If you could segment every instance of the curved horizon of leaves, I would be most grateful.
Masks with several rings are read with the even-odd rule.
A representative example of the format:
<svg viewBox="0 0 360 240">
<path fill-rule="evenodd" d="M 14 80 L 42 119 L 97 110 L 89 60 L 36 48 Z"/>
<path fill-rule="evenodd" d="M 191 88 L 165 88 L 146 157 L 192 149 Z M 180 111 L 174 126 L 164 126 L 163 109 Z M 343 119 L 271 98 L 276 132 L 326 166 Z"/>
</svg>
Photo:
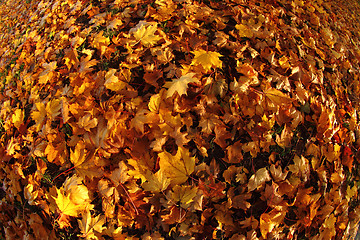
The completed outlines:
<svg viewBox="0 0 360 240">
<path fill-rule="evenodd" d="M 296 0 L 256 1 L 110 0 L 22 1 L 0 1 L 0 181 L 0 239 L 263 239 L 331 239 L 354 238 L 360 219 L 359 211 L 360 163 L 359 75 L 360 47 L 360 4 L 356 1 Z"/>
</svg>

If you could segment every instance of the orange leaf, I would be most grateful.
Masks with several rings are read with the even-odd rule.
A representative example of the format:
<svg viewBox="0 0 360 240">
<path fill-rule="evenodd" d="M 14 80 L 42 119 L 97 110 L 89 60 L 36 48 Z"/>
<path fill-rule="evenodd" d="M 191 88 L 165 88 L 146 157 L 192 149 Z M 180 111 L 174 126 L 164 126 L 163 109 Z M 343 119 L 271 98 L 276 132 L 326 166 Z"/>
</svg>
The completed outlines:
<svg viewBox="0 0 360 240">
<path fill-rule="evenodd" d="M 342 164 L 347 167 L 348 167 L 348 168 L 351 173 L 352 169 L 353 165 L 352 165 L 354 160 L 352 156 L 352 153 L 351 148 L 347 147 L 349 146 L 344 146 L 344 148 L 342 156 Z"/>
</svg>

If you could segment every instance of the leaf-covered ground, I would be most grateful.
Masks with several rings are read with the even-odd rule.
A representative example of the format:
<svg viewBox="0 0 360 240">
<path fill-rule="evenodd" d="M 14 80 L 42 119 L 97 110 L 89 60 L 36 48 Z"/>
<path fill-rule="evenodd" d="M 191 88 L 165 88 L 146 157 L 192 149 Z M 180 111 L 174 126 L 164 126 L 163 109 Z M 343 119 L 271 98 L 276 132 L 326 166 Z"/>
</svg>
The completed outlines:
<svg viewBox="0 0 360 240">
<path fill-rule="evenodd" d="M 354 235 L 360 216 L 358 190 L 360 185 L 359 72 L 360 57 L 359 8 L 357 1 L 249 0 L 198 0 L 140 0 L 62 0 L 9 0 L 0 2 L 0 167 L 0 239 L 309 239 L 346 239 Z"/>
</svg>

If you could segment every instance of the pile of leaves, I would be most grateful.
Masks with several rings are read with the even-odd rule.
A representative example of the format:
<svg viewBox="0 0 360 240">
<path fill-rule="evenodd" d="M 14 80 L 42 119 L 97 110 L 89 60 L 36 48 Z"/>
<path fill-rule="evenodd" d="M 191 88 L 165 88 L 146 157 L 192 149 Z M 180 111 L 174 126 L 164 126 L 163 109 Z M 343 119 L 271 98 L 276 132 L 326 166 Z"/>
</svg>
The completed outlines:
<svg viewBox="0 0 360 240">
<path fill-rule="evenodd" d="M 0 167 L 0 239 L 340 239 L 353 236 L 360 219 L 359 192 L 360 180 L 359 78 L 360 44 L 359 4 L 354 0 L 343 1 L 325 0 L 228 0 L 224 1 L 208 0 L 40 0 L 9 0 L 0 2 Z"/>
</svg>

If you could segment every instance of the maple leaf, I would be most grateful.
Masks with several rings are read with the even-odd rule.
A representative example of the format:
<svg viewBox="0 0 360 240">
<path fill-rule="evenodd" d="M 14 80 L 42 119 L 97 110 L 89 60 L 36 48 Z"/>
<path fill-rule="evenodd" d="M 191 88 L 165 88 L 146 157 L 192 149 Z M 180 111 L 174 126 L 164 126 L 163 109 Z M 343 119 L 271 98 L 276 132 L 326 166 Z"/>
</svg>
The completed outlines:
<svg viewBox="0 0 360 240">
<path fill-rule="evenodd" d="M 238 24 L 234 27 L 239 31 L 238 33 L 240 37 L 251 38 L 254 36 L 253 31 L 247 26 L 243 24 Z"/>
<path fill-rule="evenodd" d="M 135 116 L 131 121 L 130 126 L 135 129 L 142 133 L 144 133 L 144 126 L 148 121 L 149 117 L 148 113 L 150 112 L 146 109 L 141 109 L 143 110 L 138 111 Z"/>
<path fill-rule="evenodd" d="M 92 67 L 98 63 L 99 61 L 95 59 L 92 59 L 91 61 L 92 55 L 90 50 L 88 50 L 84 49 L 83 52 L 87 54 L 86 58 L 85 56 L 81 57 L 80 62 L 80 67 L 78 71 L 80 74 L 81 75 L 85 75 L 87 73 L 92 71 Z"/>
<path fill-rule="evenodd" d="M 99 167 L 95 165 L 95 160 L 94 151 L 87 151 L 83 142 L 80 142 L 76 145 L 74 150 L 70 150 L 70 160 L 74 165 L 74 167 L 76 171 L 80 176 L 84 177 L 86 176 L 90 178 L 102 176 L 100 175 L 103 173 L 102 171 Z"/>
<path fill-rule="evenodd" d="M 169 186 L 171 182 L 169 178 L 167 178 L 163 170 L 161 169 L 154 174 L 153 174 L 149 172 L 149 173 L 145 175 L 147 182 L 143 183 L 142 186 L 143 187 L 145 191 L 158 192 L 160 192 L 166 190 L 168 186 Z"/>
<path fill-rule="evenodd" d="M 87 114 L 80 118 L 77 124 L 78 124 L 78 126 L 84 129 L 89 132 L 91 128 L 95 128 L 96 127 L 98 123 L 98 119 L 94 117 L 89 113 L 87 113 Z"/>
<path fill-rule="evenodd" d="M 85 209 L 92 209 L 94 205 L 90 205 L 91 201 L 88 188 L 82 183 L 82 178 L 76 174 L 72 176 L 67 178 L 63 184 L 63 188 L 66 193 L 69 194 L 70 200 L 75 204 L 80 205 Z"/>
<path fill-rule="evenodd" d="M 24 118 L 24 111 L 21 109 L 16 109 L 13 115 L 12 116 L 12 121 L 15 127 L 19 129 L 19 128 L 23 122 Z"/>
<path fill-rule="evenodd" d="M 281 211 L 274 209 L 267 213 L 263 213 L 260 217 L 260 228 L 261 234 L 264 239 L 266 239 L 268 234 L 277 226 L 282 223 L 285 217 L 286 213 L 286 211 Z"/>
<path fill-rule="evenodd" d="M 231 199 L 231 203 L 233 208 L 241 209 L 245 210 L 245 211 L 251 207 L 251 205 L 247 200 L 251 199 L 252 195 L 251 193 L 244 193 L 242 194 L 236 195 L 232 198 Z"/>
<path fill-rule="evenodd" d="M 186 209 L 191 206 L 189 205 L 193 202 L 198 190 L 198 188 L 190 186 L 181 186 L 175 185 L 177 186 L 174 186 L 170 195 L 170 200 L 174 203 L 178 203 L 180 207 Z"/>
<path fill-rule="evenodd" d="M 166 96 L 168 97 L 172 97 L 176 91 L 179 95 L 180 96 L 184 94 L 187 95 L 187 88 L 188 83 L 197 83 L 199 80 L 195 78 L 194 77 L 195 73 L 187 73 L 186 75 L 182 76 L 178 79 L 173 79 L 173 81 L 171 82 L 166 82 L 164 85 L 164 87 L 168 88 Z"/>
<path fill-rule="evenodd" d="M 57 189 L 57 198 L 53 197 L 61 213 L 70 216 L 77 217 L 79 214 L 84 208 L 84 206 L 82 205 L 76 204 L 70 200 L 70 194 L 65 194 L 63 190 L 64 189 Z"/>
<path fill-rule="evenodd" d="M 130 177 L 128 174 L 128 168 L 125 163 L 121 161 L 118 165 L 120 167 L 113 171 L 109 177 L 112 181 L 116 187 L 120 184 L 122 184 L 126 182 Z"/>
<path fill-rule="evenodd" d="M 94 38 L 92 43 L 94 47 L 100 50 L 102 56 L 106 50 L 107 46 L 109 45 L 110 41 L 108 37 L 104 37 L 103 35 L 103 31 L 100 31 Z"/>
<path fill-rule="evenodd" d="M 250 192 L 264 185 L 266 181 L 270 181 L 271 179 L 268 171 L 266 168 L 262 168 L 258 170 L 257 170 L 255 174 L 250 177 L 248 184 L 248 192 Z"/>
<path fill-rule="evenodd" d="M 141 42 L 145 47 L 147 47 L 155 45 L 158 41 L 162 39 L 163 38 L 155 34 L 156 30 L 157 32 L 157 27 L 155 23 L 149 23 L 142 21 L 138 23 L 136 27 L 130 30 L 130 34 L 132 32 L 136 40 Z"/>
<path fill-rule="evenodd" d="M 306 158 L 302 156 L 300 157 L 297 155 L 295 155 L 294 160 L 293 158 L 294 164 L 288 166 L 290 172 L 297 175 L 301 177 L 301 179 L 305 181 L 305 183 L 310 176 L 310 166 L 309 162 Z"/>
<path fill-rule="evenodd" d="M 78 220 L 80 230 L 82 234 L 82 235 L 79 236 L 88 240 L 93 239 L 98 239 L 94 232 L 95 231 L 99 233 L 102 233 L 102 231 L 107 228 L 102 226 L 105 224 L 105 219 L 104 215 L 99 215 L 93 218 L 92 219 L 90 211 L 85 211 L 87 212 L 82 214 L 82 220 Z"/>
<path fill-rule="evenodd" d="M 191 157 L 189 152 L 186 148 L 179 147 L 175 156 L 171 155 L 170 153 L 165 151 L 158 154 L 160 160 L 159 162 L 160 168 L 170 180 L 172 185 L 180 184 L 185 182 L 194 170 L 195 164 L 195 157 Z"/>
<path fill-rule="evenodd" d="M 291 144 L 292 136 L 293 138 L 293 133 L 290 128 L 289 126 L 285 125 L 284 129 L 282 130 L 281 135 L 276 135 L 276 142 L 279 146 L 283 148 L 287 147 Z"/>
<path fill-rule="evenodd" d="M 161 95 L 159 94 L 155 94 L 150 97 L 150 100 L 148 104 L 148 107 L 151 112 L 158 112 L 160 107 L 161 99 Z"/>
<path fill-rule="evenodd" d="M 61 100 L 56 98 L 52 99 L 47 103 L 45 108 L 47 117 L 51 120 L 55 120 L 53 119 L 60 114 L 61 104 Z"/>
<path fill-rule="evenodd" d="M 125 82 L 121 81 L 118 77 L 114 75 L 116 73 L 116 69 L 111 69 L 106 73 L 105 78 L 105 82 L 104 84 L 107 89 L 109 89 L 113 91 L 119 91 L 125 88 L 126 85 Z"/>
<path fill-rule="evenodd" d="M 288 104 L 294 101 L 293 100 L 293 99 L 285 95 L 285 94 L 278 90 L 273 88 L 269 88 L 264 92 L 266 97 L 273 103 L 276 105 Z"/>
<path fill-rule="evenodd" d="M 57 67 L 57 62 L 55 61 L 48 63 L 43 63 L 43 65 L 41 65 L 45 68 L 44 70 L 39 76 L 39 83 L 42 84 L 46 84 L 54 75 L 55 70 Z"/>
<path fill-rule="evenodd" d="M 67 65 L 68 70 L 70 70 L 72 66 L 77 66 L 79 63 L 78 57 L 78 53 L 77 53 L 76 49 L 70 48 L 71 49 L 66 49 L 64 50 L 65 54 L 64 58 L 65 62 L 66 67 Z"/>
<path fill-rule="evenodd" d="M 222 57 L 222 55 L 216 52 L 206 51 L 201 49 L 199 50 L 193 51 L 191 52 L 195 55 L 193 60 L 192 61 L 191 65 L 201 65 L 207 73 L 213 67 L 218 68 L 222 68 L 222 61 L 218 58 L 221 57 Z"/>
<path fill-rule="evenodd" d="M 36 108 L 37 110 L 32 112 L 31 115 L 36 124 L 36 130 L 39 131 L 43 125 L 46 118 L 47 116 L 49 120 L 54 120 L 55 117 L 60 114 L 61 104 L 61 100 L 59 99 L 51 99 L 45 106 L 44 102 L 39 102 L 35 103 Z"/>
<path fill-rule="evenodd" d="M 333 213 L 331 213 L 322 224 L 320 228 L 320 234 L 319 239 L 332 239 L 336 234 L 335 223 L 336 225 L 336 215 L 335 217 Z"/>
<path fill-rule="evenodd" d="M 110 30 L 108 29 L 113 29 L 118 27 L 122 25 L 123 25 L 123 23 L 121 19 L 116 18 L 114 19 L 107 25 L 107 29 Z"/>
</svg>

